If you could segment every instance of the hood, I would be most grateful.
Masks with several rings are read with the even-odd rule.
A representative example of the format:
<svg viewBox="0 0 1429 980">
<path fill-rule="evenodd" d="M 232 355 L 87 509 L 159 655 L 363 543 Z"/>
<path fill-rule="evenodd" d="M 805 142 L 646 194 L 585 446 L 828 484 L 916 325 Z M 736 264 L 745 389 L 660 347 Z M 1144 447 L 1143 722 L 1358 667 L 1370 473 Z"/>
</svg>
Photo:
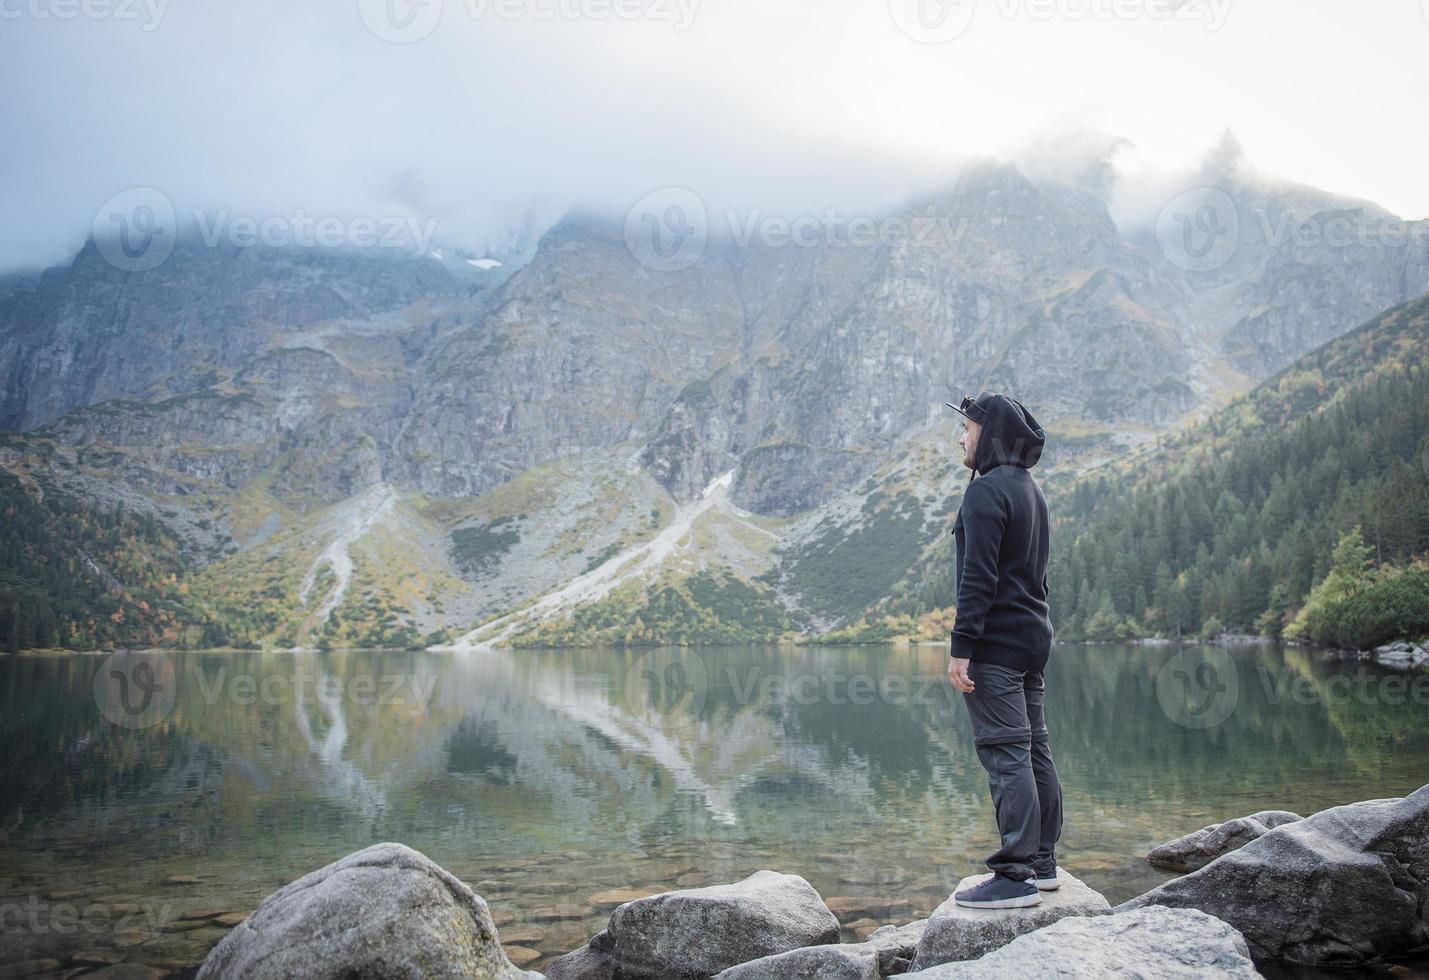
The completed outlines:
<svg viewBox="0 0 1429 980">
<path fill-rule="evenodd" d="M 1013 465 L 1025 468 L 1033 467 L 1040 459 L 1045 442 L 1044 430 L 1027 409 L 1015 399 L 1002 393 L 978 397 L 977 402 L 986 412 L 975 451 L 973 478 L 1001 465 Z"/>
</svg>

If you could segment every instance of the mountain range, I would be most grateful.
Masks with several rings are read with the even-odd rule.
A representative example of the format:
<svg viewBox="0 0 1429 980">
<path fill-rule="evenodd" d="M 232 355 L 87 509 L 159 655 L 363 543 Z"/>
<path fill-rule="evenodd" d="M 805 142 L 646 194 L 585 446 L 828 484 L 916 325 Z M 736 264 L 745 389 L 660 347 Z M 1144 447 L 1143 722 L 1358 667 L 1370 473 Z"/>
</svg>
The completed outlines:
<svg viewBox="0 0 1429 980">
<path fill-rule="evenodd" d="M 0 638 L 16 646 L 739 642 L 793 635 L 839 635 L 891 615 L 915 617 L 936 636 L 952 605 L 947 534 L 965 479 L 946 402 L 982 389 L 1006 390 L 1029 405 L 1050 434 L 1040 473 L 1051 499 L 1148 452 L 1377 314 L 1429 292 L 1429 234 L 1365 202 L 1253 178 L 1234 168 L 1203 172 L 1153 227 L 1120 229 L 1097 189 L 1038 181 L 1010 164 L 986 162 L 891 215 L 938 233 L 859 246 L 830 240 L 807 246 L 711 237 L 693 264 L 668 272 L 638 262 L 619 219 L 575 210 L 500 264 L 351 250 L 180 242 L 165 263 L 142 273 L 114 268 L 91 241 L 66 265 L 0 282 L 0 492 L 7 519 L 0 547 Z"/>
</svg>

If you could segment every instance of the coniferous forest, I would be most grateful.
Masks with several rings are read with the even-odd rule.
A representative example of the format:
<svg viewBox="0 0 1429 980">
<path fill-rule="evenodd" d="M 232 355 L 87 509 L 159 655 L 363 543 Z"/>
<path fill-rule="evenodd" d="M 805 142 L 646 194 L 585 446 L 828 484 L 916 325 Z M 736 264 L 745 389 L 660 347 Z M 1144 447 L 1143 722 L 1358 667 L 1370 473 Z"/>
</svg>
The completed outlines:
<svg viewBox="0 0 1429 980">
<path fill-rule="evenodd" d="M 1429 303 L 1422 300 L 1390 312 L 1307 356 L 1216 415 L 1203 427 L 1159 447 L 1150 462 L 1138 462 L 1120 473 L 1084 481 L 1053 502 L 1058 529 L 1048 576 L 1059 639 L 1122 639 L 1151 635 L 1210 635 L 1230 630 L 1360 647 L 1396 636 L 1429 630 L 1423 558 L 1429 550 L 1429 375 L 1422 360 Z M 1387 604 L 1396 612 L 1376 619 L 1365 611 Z"/>
</svg>

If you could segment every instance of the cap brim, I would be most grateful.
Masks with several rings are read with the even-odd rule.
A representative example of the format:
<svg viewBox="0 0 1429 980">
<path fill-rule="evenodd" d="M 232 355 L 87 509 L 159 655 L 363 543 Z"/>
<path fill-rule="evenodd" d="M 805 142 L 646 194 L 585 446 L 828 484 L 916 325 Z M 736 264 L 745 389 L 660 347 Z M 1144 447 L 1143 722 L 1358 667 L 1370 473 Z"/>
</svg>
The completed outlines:
<svg viewBox="0 0 1429 980">
<path fill-rule="evenodd" d="M 944 404 L 971 421 L 974 421 L 971 416 L 964 412 L 957 406 L 951 403 L 945 402 Z"/>
</svg>

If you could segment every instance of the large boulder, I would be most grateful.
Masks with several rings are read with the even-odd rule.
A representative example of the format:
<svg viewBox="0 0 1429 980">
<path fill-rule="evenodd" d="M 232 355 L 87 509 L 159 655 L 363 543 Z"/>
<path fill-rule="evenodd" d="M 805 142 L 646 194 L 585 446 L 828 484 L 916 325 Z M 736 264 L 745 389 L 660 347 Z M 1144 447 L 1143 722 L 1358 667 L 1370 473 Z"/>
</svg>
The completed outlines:
<svg viewBox="0 0 1429 980">
<path fill-rule="evenodd" d="M 835 943 L 810 946 L 745 962 L 715 974 L 721 980 L 756 980 L 767 977 L 794 978 L 873 978 L 905 973 L 908 969 L 928 920 L 924 918 L 901 926 L 886 925 L 876 930 L 860 943 Z"/>
<path fill-rule="evenodd" d="M 834 943 L 805 947 L 757 959 L 728 968 L 714 975 L 717 980 L 768 980 L 773 977 L 782 980 L 879 980 L 880 975 L 877 955 L 859 945 Z"/>
<path fill-rule="evenodd" d="M 1028 908 L 997 910 L 970 909 L 958 906 L 951 894 L 930 916 L 919 940 L 910 968 L 918 971 L 943 963 L 976 959 L 1022 935 L 1044 927 L 1066 916 L 1089 916 L 1110 913 L 1111 907 L 1104 897 L 1064 869 L 1059 869 L 1060 889 L 1042 893 L 1042 904 Z M 963 879 L 954 891 L 960 890 L 988 877 L 985 873 Z"/>
<path fill-rule="evenodd" d="M 518 969 L 503 953 L 488 905 L 471 888 L 417 851 L 396 842 L 369 846 L 297 879 L 263 899 L 253 912 L 213 947 L 196 975 L 200 978 L 407 978 L 453 976 L 492 978 L 539 978 L 540 974 Z"/>
<path fill-rule="evenodd" d="M 1007 977 L 1040 978 L 1099 978 L 1107 976 L 1173 978 L 1243 978 L 1247 980 L 1260 977 L 1249 955 L 1246 941 L 1234 928 L 1216 918 L 1194 910 L 1149 907 L 1144 909 L 1094 917 L 1068 917 L 1021 937 L 975 961 L 946 964 L 904 975 L 906 980 L 942 980 L 946 978 L 1000 980 Z"/>
<path fill-rule="evenodd" d="M 1197 870 L 1216 858 L 1239 848 L 1279 826 L 1302 819 L 1300 815 L 1284 810 L 1265 810 L 1248 816 L 1210 825 L 1158 846 L 1147 853 L 1147 862 L 1158 868 L 1182 873 Z"/>
<path fill-rule="evenodd" d="M 1428 784 L 1406 798 L 1374 800 L 1327 809 L 1302 820 L 1285 824 L 1194 872 L 1172 880 L 1118 907 L 1118 911 L 1157 905 L 1199 909 L 1230 923 L 1245 936 L 1256 959 L 1272 958 L 1319 966 L 1355 966 L 1378 958 L 1403 956 L 1429 948 L 1429 790 Z"/>
<path fill-rule="evenodd" d="M 609 978 L 616 980 L 674 977 L 707 977 L 741 963 L 807 946 L 838 942 L 839 922 L 816 891 L 803 877 L 766 870 L 757 871 L 739 882 L 670 891 L 623 903 L 612 912 L 606 927 L 580 948 L 547 963 L 543 971 L 550 980 Z"/>
</svg>

